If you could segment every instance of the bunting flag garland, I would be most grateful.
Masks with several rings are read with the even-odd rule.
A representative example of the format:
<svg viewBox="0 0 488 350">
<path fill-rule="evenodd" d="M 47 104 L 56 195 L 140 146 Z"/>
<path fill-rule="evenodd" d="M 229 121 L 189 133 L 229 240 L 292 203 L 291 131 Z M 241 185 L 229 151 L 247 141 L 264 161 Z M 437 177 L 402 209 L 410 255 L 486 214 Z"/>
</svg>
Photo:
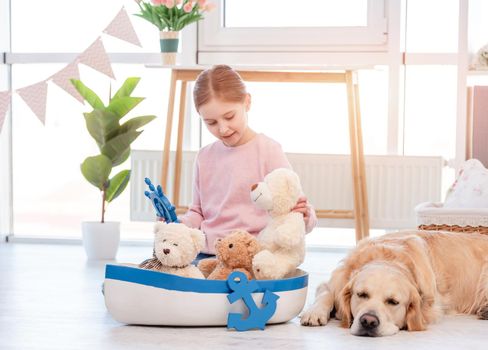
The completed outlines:
<svg viewBox="0 0 488 350">
<path fill-rule="evenodd" d="M 52 82 L 54 83 L 74 97 L 75 99 L 84 104 L 84 99 L 78 92 L 74 87 L 70 81 L 72 78 L 76 79 L 80 78 L 79 70 L 76 61 L 67 66 L 56 74 L 52 76 Z"/>
<path fill-rule="evenodd" d="M 47 81 L 43 81 L 17 90 L 16 91 L 24 101 L 34 113 L 43 124 L 45 124 L 46 104 L 47 94 Z"/>
<path fill-rule="evenodd" d="M 8 108 L 9 108 L 10 100 L 11 95 L 9 91 L 2 91 L 4 92 L 0 92 L 0 132 L 1 132 L 6 115 Z"/>
<path fill-rule="evenodd" d="M 102 42 L 101 37 L 99 37 L 72 62 L 61 70 L 53 75 L 49 78 L 37 83 L 15 90 L 16 93 L 20 96 L 41 122 L 45 125 L 47 95 L 48 87 L 47 82 L 50 80 L 82 103 L 84 103 L 84 99 L 73 86 L 70 81 L 71 78 L 79 79 L 80 76 L 78 64 L 82 63 L 108 76 L 113 79 L 115 79 L 110 60 Z M 138 37 L 132 25 L 124 6 L 118 13 L 110 23 L 102 32 L 138 46 L 142 47 Z M 1 132 L 7 111 L 10 105 L 12 91 L 0 91 L 0 132 Z"/>
<path fill-rule="evenodd" d="M 95 40 L 95 42 L 79 56 L 79 62 L 84 64 L 108 76 L 113 79 L 115 79 L 111 66 L 109 58 L 106 52 L 100 37 Z"/>
<path fill-rule="evenodd" d="M 138 46 L 142 47 L 138 37 L 134 29 L 131 24 L 129 17 L 124 7 L 123 7 L 111 23 L 107 27 L 103 32 L 107 34 L 130 43 Z"/>
</svg>

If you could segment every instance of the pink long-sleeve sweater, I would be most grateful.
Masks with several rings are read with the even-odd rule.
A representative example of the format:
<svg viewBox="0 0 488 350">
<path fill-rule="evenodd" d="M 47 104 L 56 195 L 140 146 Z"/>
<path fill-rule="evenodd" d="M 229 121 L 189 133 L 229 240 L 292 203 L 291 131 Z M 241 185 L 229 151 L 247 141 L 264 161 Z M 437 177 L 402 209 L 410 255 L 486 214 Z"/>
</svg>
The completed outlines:
<svg viewBox="0 0 488 350">
<path fill-rule="evenodd" d="M 193 201 L 186 214 L 178 218 L 188 226 L 201 229 L 206 235 L 207 243 L 203 253 L 215 254 L 214 245 L 216 240 L 237 229 L 243 229 L 256 236 L 267 224 L 269 217 L 266 211 L 258 208 L 253 204 L 250 198 L 250 190 L 252 185 L 263 180 L 265 176 L 274 169 L 283 167 L 292 168 L 289 163 L 279 143 L 262 134 L 258 134 L 245 144 L 234 147 L 228 147 L 219 140 L 201 149 L 196 158 L 194 169 L 193 192 Z M 317 220 L 315 212 L 311 207 L 309 220 L 306 229 L 308 233 L 316 226 Z"/>
</svg>

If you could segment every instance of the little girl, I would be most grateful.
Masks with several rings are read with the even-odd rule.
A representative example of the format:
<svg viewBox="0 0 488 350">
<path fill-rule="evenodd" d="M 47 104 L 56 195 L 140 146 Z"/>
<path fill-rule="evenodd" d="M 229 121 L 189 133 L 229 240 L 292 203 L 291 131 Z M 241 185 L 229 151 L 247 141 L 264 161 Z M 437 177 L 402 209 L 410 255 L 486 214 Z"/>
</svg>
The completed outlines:
<svg viewBox="0 0 488 350">
<path fill-rule="evenodd" d="M 291 168 L 280 144 L 263 134 L 254 132 L 248 125 L 248 114 L 251 104 L 251 98 L 240 75 L 230 67 L 225 65 L 217 65 L 202 72 L 196 80 L 193 93 L 195 106 L 207 128 L 218 140 L 200 150 L 197 156 L 194 168 L 193 200 L 187 212 L 178 219 L 187 226 L 201 229 L 206 235 L 206 249 L 202 252 L 215 255 L 214 244 L 216 240 L 237 229 L 242 229 L 256 235 L 266 226 L 269 214 L 253 205 L 250 196 L 251 185 L 261 181 L 272 170 L 283 167 Z M 307 233 L 315 227 L 317 220 L 315 212 L 305 197 L 301 197 L 293 210 L 303 214 Z"/>
</svg>

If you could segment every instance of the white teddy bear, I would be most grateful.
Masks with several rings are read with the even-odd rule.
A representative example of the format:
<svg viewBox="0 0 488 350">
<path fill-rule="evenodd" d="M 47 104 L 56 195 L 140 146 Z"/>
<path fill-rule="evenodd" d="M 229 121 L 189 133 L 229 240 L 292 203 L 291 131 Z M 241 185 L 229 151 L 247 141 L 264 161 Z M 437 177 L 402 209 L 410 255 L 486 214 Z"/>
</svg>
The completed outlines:
<svg viewBox="0 0 488 350">
<path fill-rule="evenodd" d="M 203 279 L 205 278 L 201 271 L 195 266 L 191 264 L 198 254 L 205 246 L 205 236 L 200 230 L 187 227 L 183 224 L 179 223 L 169 223 L 159 222 L 155 224 L 154 231 L 155 235 L 153 257 L 142 262 L 139 267 L 177 275 L 184 277 L 199 278 Z"/>
<path fill-rule="evenodd" d="M 486 44 L 478 50 L 476 54 L 473 59 L 473 61 L 470 67 L 476 70 L 488 70 L 488 44 Z"/>
<path fill-rule="evenodd" d="M 303 214 L 291 211 L 302 194 L 302 189 L 298 175 L 290 169 L 279 168 L 265 176 L 264 181 L 252 186 L 251 199 L 257 206 L 268 211 L 270 220 L 266 227 L 259 233 L 258 240 L 263 249 L 253 258 L 253 271 L 257 279 L 279 279 L 294 272 L 297 266 L 303 262 L 305 254 L 305 226 Z"/>
</svg>

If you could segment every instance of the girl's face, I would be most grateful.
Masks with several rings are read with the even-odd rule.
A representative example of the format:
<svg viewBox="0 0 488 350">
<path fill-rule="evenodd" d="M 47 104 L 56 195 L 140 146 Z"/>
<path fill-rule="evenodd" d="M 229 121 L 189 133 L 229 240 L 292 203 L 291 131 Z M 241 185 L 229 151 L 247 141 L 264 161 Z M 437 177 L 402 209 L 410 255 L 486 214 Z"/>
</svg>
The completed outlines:
<svg viewBox="0 0 488 350">
<path fill-rule="evenodd" d="M 199 108 L 199 114 L 210 132 L 227 146 L 232 147 L 241 145 L 247 142 L 249 139 L 250 130 L 247 124 L 247 113 L 250 107 L 250 95 L 247 94 L 244 102 L 227 102 L 214 98 Z"/>
</svg>

